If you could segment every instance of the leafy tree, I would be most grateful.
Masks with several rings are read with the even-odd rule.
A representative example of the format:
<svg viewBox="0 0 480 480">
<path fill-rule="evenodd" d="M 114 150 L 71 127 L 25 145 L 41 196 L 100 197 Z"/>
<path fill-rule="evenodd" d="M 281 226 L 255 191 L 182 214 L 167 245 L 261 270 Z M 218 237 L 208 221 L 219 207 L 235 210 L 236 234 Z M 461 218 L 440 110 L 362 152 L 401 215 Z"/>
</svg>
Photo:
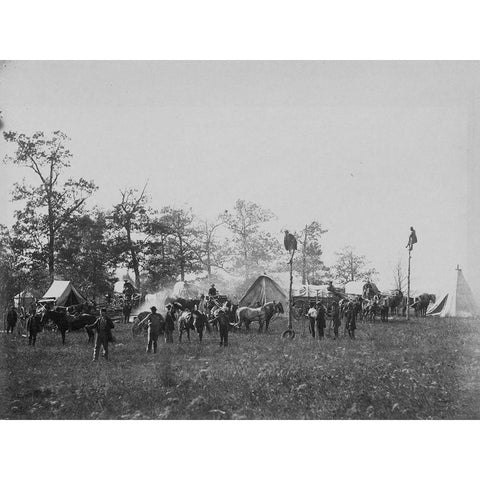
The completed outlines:
<svg viewBox="0 0 480 480">
<path fill-rule="evenodd" d="M 85 202 L 97 188 L 91 180 L 68 178 L 62 182 L 64 172 L 70 165 L 71 153 L 65 145 L 70 140 L 64 133 L 57 131 L 48 139 L 43 132 L 37 132 L 31 136 L 10 131 L 4 133 L 4 139 L 15 145 L 15 152 L 11 155 L 6 155 L 5 162 L 25 167 L 33 171 L 39 183 L 33 184 L 15 184 L 12 197 L 14 201 L 23 201 L 25 205 L 23 209 L 16 212 L 17 222 L 15 228 L 16 232 L 26 241 L 31 241 L 46 257 L 50 278 L 53 279 L 55 271 L 55 263 L 56 241 L 62 230 L 68 227 L 76 215 L 80 214 Z"/>
<path fill-rule="evenodd" d="M 225 213 L 225 219 L 229 228 L 233 235 L 233 251 L 234 267 L 244 269 L 245 279 L 249 278 L 252 271 L 262 269 L 261 263 L 268 263 L 281 249 L 280 243 L 270 235 L 260 230 L 260 226 L 275 217 L 271 211 L 263 208 L 255 203 L 239 199 L 235 204 L 233 211 Z"/>
<path fill-rule="evenodd" d="M 77 219 L 64 234 L 59 242 L 57 261 L 57 272 L 61 273 L 64 277 L 72 280 L 87 298 L 95 301 L 111 290 L 111 286 L 114 281 L 114 262 L 110 255 L 110 250 L 107 238 L 107 226 L 104 213 L 97 211 L 93 216 L 85 215 Z"/>
<path fill-rule="evenodd" d="M 194 223 L 195 219 L 191 209 L 187 210 L 167 206 L 162 209 L 160 220 L 168 232 L 166 239 L 166 248 L 172 256 L 180 274 L 181 281 L 185 281 L 185 273 L 198 271 L 202 269 L 201 258 L 197 249 L 198 241 L 197 243 L 198 231 Z"/>
<path fill-rule="evenodd" d="M 224 265 L 228 258 L 229 251 L 227 246 L 229 242 L 223 242 L 218 239 L 217 233 L 219 229 L 226 225 L 225 215 L 227 211 L 222 214 L 218 215 L 216 219 L 212 221 L 206 220 L 199 222 L 196 228 L 196 240 L 193 245 L 193 251 L 202 267 L 206 270 L 209 283 L 211 280 L 214 268 L 224 269 Z"/>
<path fill-rule="evenodd" d="M 141 192 L 133 188 L 128 188 L 121 191 L 121 200 L 118 204 L 114 205 L 112 214 L 108 217 L 112 219 L 113 238 L 112 245 L 114 253 L 122 264 L 134 270 L 136 288 L 140 291 L 140 277 L 141 263 L 146 242 L 151 236 L 153 228 L 151 218 L 156 212 L 148 206 L 149 198 L 146 193 L 146 184 Z"/>
<path fill-rule="evenodd" d="M 21 283 L 19 271 L 16 267 L 15 255 L 14 254 L 11 247 L 11 239 L 8 229 L 4 226 L 0 224 L 0 302 L 3 307 L 7 306 L 12 300 L 15 294 L 21 291 Z"/>
<path fill-rule="evenodd" d="M 302 276 L 302 283 L 305 284 L 308 282 L 312 284 L 316 284 L 320 283 L 327 270 L 322 259 L 321 237 L 329 231 L 322 227 L 318 221 L 313 221 L 299 232 L 295 234 L 299 244 L 299 255 L 294 260 L 293 269 Z"/>
<path fill-rule="evenodd" d="M 337 260 L 333 267 L 333 275 L 336 280 L 343 284 L 351 281 L 366 280 L 377 275 L 375 268 L 368 268 L 368 262 L 365 256 L 356 254 L 354 250 L 351 246 L 345 246 L 340 252 L 336 252 Z"/>
</svg>

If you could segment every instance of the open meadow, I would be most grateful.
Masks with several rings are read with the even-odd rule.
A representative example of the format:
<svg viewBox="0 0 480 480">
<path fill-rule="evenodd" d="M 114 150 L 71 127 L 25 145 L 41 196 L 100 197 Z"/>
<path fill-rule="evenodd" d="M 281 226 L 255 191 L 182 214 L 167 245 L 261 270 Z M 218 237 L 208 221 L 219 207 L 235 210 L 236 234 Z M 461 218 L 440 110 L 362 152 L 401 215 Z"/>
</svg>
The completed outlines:
<svg viewBox="0 0 480 480">
<path fill-rule="evenodd" d="M 1 391 L 0 416 L 4 419 L 473 419 L 480 418 L 480 323 L 474 320 L 428 318 L 414 319 L 408 323 L 403 319 L 394 319 L 387 323 L 358 323 L 357 339 L 353 341 L 343 336 L 337 341 L 328 337 L 320 343 L 303 334 L 301 325 L 294 325 L 298 336 L 292 341 L 282 340 L 280 334 L 287 324 L 285 319 L 275 320 L 268 334 L 238 332 L 229 334 L 230 346 L 219 348 L 217 334 L 207 334 L 202 345 L 192 335 L 192 342 L 167 346 L 162 342 L 156 355 L 145 353 L 145 337 L 132 337 L 130 326 L 115 324 L 116 344 L 111 347 L 110 361 L 91 362 L 93 346 L 88 345 L 85 332 L 67 333 L 67 345 L 62 347 L 59 333 L 41 332 L 34 347 L 29 347 L 27 338 L 1 333 L 0 383 Z"/>
</svg>

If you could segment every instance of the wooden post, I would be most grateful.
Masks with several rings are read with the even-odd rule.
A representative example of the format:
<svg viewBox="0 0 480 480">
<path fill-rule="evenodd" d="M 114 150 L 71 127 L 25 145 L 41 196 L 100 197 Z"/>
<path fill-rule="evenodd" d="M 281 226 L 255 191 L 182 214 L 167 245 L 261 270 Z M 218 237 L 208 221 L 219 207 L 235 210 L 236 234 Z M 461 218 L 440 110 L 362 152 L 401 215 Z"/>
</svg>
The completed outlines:
<svg viewBox="0 0 480 480">
<path fill-rule="evenodd" d="M 410 320 L 410 283 L 411 263 L 411 246 L 409 246 L 408 251 L 408 265 L 407 286 L 407 304 L 406 317 L 407 321 Z"/>
<path fill-rule="evenodd" d="M 292 296 L 293 274 L 293 257 L 295 252 L 293 249 L 290 262 L 290 274 L 289 295 L 289 308 L 288 323 L 288 327 L 287 325 L 288 330 L 292 330 L 292 311 L 293 307 Z"/>
</svg>

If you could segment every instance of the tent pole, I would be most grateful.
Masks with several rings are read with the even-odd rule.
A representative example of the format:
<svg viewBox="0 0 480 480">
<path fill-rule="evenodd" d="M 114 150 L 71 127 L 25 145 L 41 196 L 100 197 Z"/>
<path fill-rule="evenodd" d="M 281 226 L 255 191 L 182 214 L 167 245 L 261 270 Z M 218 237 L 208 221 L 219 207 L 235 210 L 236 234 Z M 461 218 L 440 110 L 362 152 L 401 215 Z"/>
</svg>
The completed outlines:
<svg viewBox="0 0 480 480">
<path fill-rule="evenodd" d="M 411 250 L 409 247 L 408 252 L 408 265 L 407 286 L 407 304 L 406 317 L 407 321 L 410 320 L 410 283 L 411 263 Z"/>
</svg>

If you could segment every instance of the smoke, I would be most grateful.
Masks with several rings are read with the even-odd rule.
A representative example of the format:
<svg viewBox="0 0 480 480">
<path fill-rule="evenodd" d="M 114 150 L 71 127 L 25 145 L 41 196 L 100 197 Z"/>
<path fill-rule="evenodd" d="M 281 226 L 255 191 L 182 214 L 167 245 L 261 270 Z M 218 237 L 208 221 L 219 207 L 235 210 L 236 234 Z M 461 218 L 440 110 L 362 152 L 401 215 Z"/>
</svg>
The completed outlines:
<svg viewBox="0 0 480 480">
<path fill-rule="evenodd" d="M 157 292 L 151 294 L 147 294 L 143 302 L 139 304 L 139 306 L 132 310 L 132 315 L 137 315 L 143 311 L 150 311 L 150 307 L 155 306 L 158 312 L 164 312 L 165 310 L 166 299 L 172 295 L 172 287 L 167 287 L 162 289 Z"/>
</svg>

